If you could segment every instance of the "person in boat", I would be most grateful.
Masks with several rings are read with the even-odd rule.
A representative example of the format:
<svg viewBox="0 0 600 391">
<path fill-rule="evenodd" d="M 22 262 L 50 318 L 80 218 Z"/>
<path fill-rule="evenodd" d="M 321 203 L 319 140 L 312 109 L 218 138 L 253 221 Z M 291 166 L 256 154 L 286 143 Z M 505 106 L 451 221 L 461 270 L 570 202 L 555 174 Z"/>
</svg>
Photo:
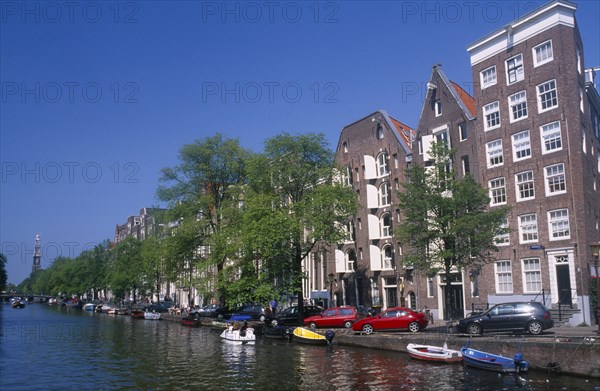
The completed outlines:
<svg viewBox="0 0 600 391">
<path fill-rule="evenodd" d="M 246 335 L 246 331 L 248 328 L 248 324 L 245 320 L 242 326 L 239 331 L 239 335 L 241 336 L 245 336 Z"/>
</svg>

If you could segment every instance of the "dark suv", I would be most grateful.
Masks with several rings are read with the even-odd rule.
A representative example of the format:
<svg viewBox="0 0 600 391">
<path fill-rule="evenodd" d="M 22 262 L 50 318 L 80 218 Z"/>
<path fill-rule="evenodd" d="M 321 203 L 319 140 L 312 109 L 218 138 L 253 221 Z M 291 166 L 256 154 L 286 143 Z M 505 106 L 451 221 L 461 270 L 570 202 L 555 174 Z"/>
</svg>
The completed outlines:
<svg viewBox="0 0 600 391">
<path fill-rule="evenodd" d="M 251 304 L 243 307 L 237 310 L 233 313 L 229 319 L 233 321 L 258 320 L 263 321 L 265 320 L 265 309 L 263 306 L 256 304 Z"/>
<path fill-rule="evenodd" d="M 320 314 L 323 310 L 323 308 L 319 306 L 309 305 L 303 305 L 303 315 L 301 316 L 298 306 L 293 306 L 289 307 L 281 312 L 274 314 L 276 315 L 270 314 L 266 315 L 265 322 L 269 325 L 276 326 L 281 325 L 292 326 L 290 325 L 299 326 L 303 325 L 304 318 L 311 316 Z"/>
<path fill-rule="evenodd" d="M 549 311 L 545 306 L 538 302 L 514 302 L 510 303 L 497 304 L 483 313 L 465 318 L 459 321 L 457 326 L 457 330 L 462 333 L 475 334 L 481 334 L 484 332 L 507 331 L 526 331 L 533 335 L 540 335 L 544 330 L 554 327 L 554 322 Z"/>
</svg>

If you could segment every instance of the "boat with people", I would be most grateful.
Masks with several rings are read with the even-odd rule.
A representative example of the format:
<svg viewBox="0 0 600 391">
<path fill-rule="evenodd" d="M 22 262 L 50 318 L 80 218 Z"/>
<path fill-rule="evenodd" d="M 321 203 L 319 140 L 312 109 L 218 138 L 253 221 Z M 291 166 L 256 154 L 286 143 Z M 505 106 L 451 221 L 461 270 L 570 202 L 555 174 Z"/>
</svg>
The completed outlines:
<svg viewBox="0 0 600 391">
<path fill-rule="evenodd" d="M 148 311 L 144 312 L 144 319 L 149 320 L 160 320 L 161 314 L 157 312 L 146 312 Z"/>
<path fill-rule="evenodd" d="M 443 347 L 410 343 L 407 346 L 407 350 L 410 356 L 413 358 L 432 362 L 449 363 L 461 362 L 463 360 L 462 353 L 459 351 L 448 348 L 446 343 L 442 346 Z"/>
<path fill-rule="evenodd" d="M 11 304 L 12 308 L 19 309 L 21 309 L 25 307 L 25 301 L 18 299 L 14 299 Z"/>
<path fill-rule="evenodd" d="M 320 345 L 330 345 L 332 342 L 335 335 L 334 330 L 329 330 L 323 335 L 316 332 L 303 327 L 296 327 L 293 332 L 294 340 L 295 341 L 302 343 Z"/>
<path fill-rule="evenodd" d="M 529 368 L 529 363 L 523 360 L 523 356 L 522 353 L 516 353 L 513 358 L 510 358 L 470 348 L 468 342 L 466 346 L 461 349 L 462 356 L 465 364 L 477 368 L 503 373 L 516 373 L 527 372 Z"/>
<path fill-rule="evenodd" d="M 234 326 L 230 324 L 221 334 L 220 337 L 226 342 L 236 344 L 254 344 L 256 340 L 253 327 L 247 327 L 247 322 L 240 328 L 234 328 Z"/>
</svg>

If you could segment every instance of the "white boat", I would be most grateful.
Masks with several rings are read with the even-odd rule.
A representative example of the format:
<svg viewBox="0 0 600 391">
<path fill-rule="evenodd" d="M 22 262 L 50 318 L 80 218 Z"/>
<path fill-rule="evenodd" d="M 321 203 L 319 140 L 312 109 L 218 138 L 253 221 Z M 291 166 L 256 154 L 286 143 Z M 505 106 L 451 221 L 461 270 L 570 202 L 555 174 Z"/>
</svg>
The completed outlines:
<svg viewBox="0 0 600 391">
<path fill-rule="evenodd" d="M 160 318 L 160 313 L 152 312 L 144 312 L 144 319 L 151 320 L 159 320 Z"/>
<path fill-rule="evenodd" d="M 83 310 L 88 311 L 94 311 L 96 304 L 92 303 L 87 303 L 83 306 Z"/>
<path fill-rule="evenodd" d="M 428 361 L 452 363 L 453 362 L 461 362 L 463 359 L 461 352 L 456 350 L 449 349 L 445 343 L 442 347 L 437 346 L 423 345 L 411 343 L 407 345 L 407 351 L 412 358 Z"/>
<path fill-rule="evenodd" d="M 230 326 L 222 332 L 220 336 L 223 339 L 227 342 L 237 344 L 255 344 L 256 337 L 254 333 L 254 329 L 250 327 L 245 330 L 245 335 L 240 335 L 240 329 L 233 329 L 233 326 Z"/>
</svg>

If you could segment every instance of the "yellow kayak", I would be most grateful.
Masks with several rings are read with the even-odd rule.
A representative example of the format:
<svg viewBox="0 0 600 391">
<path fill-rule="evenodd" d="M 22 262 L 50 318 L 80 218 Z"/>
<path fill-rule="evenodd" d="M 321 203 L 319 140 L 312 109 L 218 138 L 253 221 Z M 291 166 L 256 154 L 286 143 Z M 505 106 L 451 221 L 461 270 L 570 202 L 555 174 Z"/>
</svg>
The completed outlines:
<svg viewBox="0 0 600 391">
<path fill-rule="evenodd" d="M 297 327 L 293 333 L 295 341 L 303 343 L 315 344 L 326 345 L 327 341 L 326 337 L 320 334 L 305 328 L 301 327 Z"/>
</svg>

